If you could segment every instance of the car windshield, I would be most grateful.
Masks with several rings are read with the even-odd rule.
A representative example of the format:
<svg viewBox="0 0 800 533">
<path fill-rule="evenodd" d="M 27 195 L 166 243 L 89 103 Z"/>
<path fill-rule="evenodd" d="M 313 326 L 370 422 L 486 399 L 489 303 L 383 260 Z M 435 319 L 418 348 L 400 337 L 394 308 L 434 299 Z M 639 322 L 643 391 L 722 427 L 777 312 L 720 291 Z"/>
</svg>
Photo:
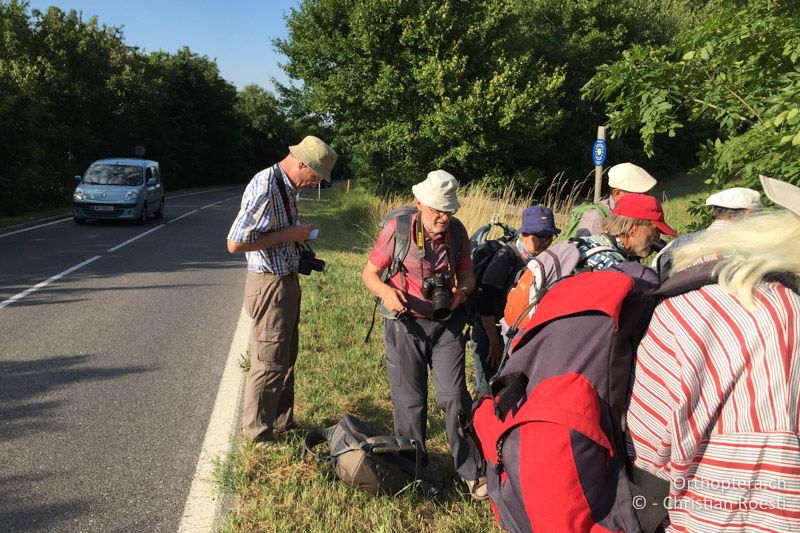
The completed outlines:
<svg viewBox="0 0 800 533">
<path fill-rule="evenodd" d="M 83 179 L 83 184 L 112 185 L 117 185 L 130 186 L 141 185 L 143 181 L 142 169 L 138 166 L 126 165 L 104 164 L 97 164 L 90 167 L 87 171 Z"/>
</svg>

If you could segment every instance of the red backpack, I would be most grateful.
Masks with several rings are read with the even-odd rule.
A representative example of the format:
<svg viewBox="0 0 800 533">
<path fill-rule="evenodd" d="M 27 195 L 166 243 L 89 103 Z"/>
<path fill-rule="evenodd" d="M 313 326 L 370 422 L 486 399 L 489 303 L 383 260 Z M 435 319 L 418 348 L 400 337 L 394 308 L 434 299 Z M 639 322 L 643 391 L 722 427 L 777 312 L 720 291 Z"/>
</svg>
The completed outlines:
<svg viewBox="0 0 800 533">
<path fill-rule="evenodd" d="M 655 306 L 654 287 L 641 279 L 618 272 L 600 271 L 574 275 L 559 281 L 544 295 L 530 321 L 513 340 L 512 353 L 491 383 L 492 395 L 483 398 L 474 414 L 473 424 L 486 460 L 489 493 L 499 526 L 511 532 L 557 532 L 654 531 L 667 514 L 660 504 L 638 512 L 633 507 L 633 496 L 646 495 L 648 502 L 662 501 L 668 492 L 668 484 L 630 466 L 625 449 L 623 420 L 634 354 Z"/>
</svg>

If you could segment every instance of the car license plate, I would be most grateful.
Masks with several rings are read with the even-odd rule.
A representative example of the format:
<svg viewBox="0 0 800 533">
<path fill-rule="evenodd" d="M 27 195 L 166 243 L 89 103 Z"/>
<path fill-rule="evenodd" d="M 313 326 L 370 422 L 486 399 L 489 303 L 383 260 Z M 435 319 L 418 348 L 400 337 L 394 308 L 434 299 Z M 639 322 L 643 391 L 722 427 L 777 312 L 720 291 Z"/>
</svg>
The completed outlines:
<svg viewBox="0 0 800 533">
<path fill-rule="evenodd" d="M 113 206 L 101 205 L 97 205 L 93 206 L 93 211 L 113 211 L 114 207 Z"/>
</svg>

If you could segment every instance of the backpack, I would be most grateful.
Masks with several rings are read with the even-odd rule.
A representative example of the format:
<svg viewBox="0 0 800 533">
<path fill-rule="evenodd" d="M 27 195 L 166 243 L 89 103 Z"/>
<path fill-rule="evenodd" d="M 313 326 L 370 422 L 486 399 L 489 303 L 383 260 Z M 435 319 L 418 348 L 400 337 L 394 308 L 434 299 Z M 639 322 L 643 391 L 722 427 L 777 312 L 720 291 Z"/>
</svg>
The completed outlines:
<svg viewBox="0 0 800 533">
<path fill-rule="evenodd" d="M 508 294 L 504 314 L 504 319 L 509 328 L 506 334 L 510 339 L 524 326 L 533 314 L 539 302 L 549 288 L 564 277 L 577 273 L 578 266 L 594 254 L 609 251 L 615 251 L 614 248 L 600 245 L 592 247 L 581 253 L 578 246 L 583 242 L 582 238 L 576 238 L 569 241 L 557 243 L 545 250 L 528 262 L 525 269 L 521 272 Z"/>
<path fill-rule="evenodd" d="M 712 262 L 677 273 L 657 290 L 642 275 L 639 263 L 620 263 L 612 270 L 581 273 L 562 279 L 544 294 L 533 317 L 512 341 L 513 352 L 491 383 L 491 394 L 483 398 L 475 411 L 473 425 L 486 458 L 488 489 L 500 527 L 513 532 L 609 531 L 656 532 L 668 513 L 662 504 L 669 491 L 669 483 L 630 464 L 625 446 L 625 412 L 635 351 L 646 330 L 658 298 L 674 296 L 715 282 Z M 635 509 L 633 502 L 648 502 L 643 509 Z"/>
<path fill-rule="evenodd" d="M 488 265 L 497 252 L 516 237 L 516 230 L 505 224 L 498 221 L 496 216 L 491 221 L 474 232 L 470 239 L 470 248 L 473 265 L 473 273 L 475 277 L 475 290 L 468 296 L 464 305 L 468 316 L 472 320 L 477 313 L 476 304 L 476 294 L 479 288 Z M 487 239 L 493 226 L 500 227 L 504 231 L 501 236 L 495 239 Z"/>
<path fill-rule="evenodd" d="M 593 209 L 597 210 L 602 214 L 603 218 L 607 218 L 610 214 L 609 210 L 605 205 L 585 202 L 572 208 L 570 212 L 570 225 L 561 235 L 562 239 L 568 240 L 576 237 L 579 227 L 581 219 L 586 212 Z"/>
<path fill-rule="evenodd" d="M 343 481 L 361 490 L 371 494 L 398 494 L 411 485 L 429 498 L 440 499 L 444 494 L 444 484 L 437 474 L 421 465 L 422 456 L 420 443 L 413 439 L 390 436 L 384 436 L 367 424 L 353 416 L 348 414 L 338 423 L 328 428 L 309 432 L 305 438 L 305 453 L 312 456 L 319 462 L 330 461 L 336 476 Z M 329 444 L 329 455 L 320 456 L 312 450 L 326 440 Z M 416 460 L 412 460 L 401 454 L 413 454 Z"/>
</svg>

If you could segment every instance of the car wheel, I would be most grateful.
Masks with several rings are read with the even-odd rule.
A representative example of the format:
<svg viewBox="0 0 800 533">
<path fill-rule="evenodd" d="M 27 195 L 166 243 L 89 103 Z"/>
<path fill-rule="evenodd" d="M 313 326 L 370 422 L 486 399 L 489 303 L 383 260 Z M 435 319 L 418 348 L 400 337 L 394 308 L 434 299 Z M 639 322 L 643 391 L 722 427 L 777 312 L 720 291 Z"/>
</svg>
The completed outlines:
<svg viewBox="0 0 800 533">
<path fill-rule="evenodd" d="M 164 218 L 165 201 L 163 197 L 162 198 L 160 202 L 158 210 L 155 213 L 155 218 L 160 219 Z"/>
<path fill-rule="evenodd" d="M 148 210 L 147 203 L 144 203 L 141 210 L 139 219 L 137 221 L 138 225 L 142 225 L 146 224 L 148 216 Z"/>
<path fill-rule="evenodd" d="M 75 224 L 80 225 L 85 225 L 86 223 L 86 219 L 84 218 L 73 217 L 73 220 Z"/>
</svg>

